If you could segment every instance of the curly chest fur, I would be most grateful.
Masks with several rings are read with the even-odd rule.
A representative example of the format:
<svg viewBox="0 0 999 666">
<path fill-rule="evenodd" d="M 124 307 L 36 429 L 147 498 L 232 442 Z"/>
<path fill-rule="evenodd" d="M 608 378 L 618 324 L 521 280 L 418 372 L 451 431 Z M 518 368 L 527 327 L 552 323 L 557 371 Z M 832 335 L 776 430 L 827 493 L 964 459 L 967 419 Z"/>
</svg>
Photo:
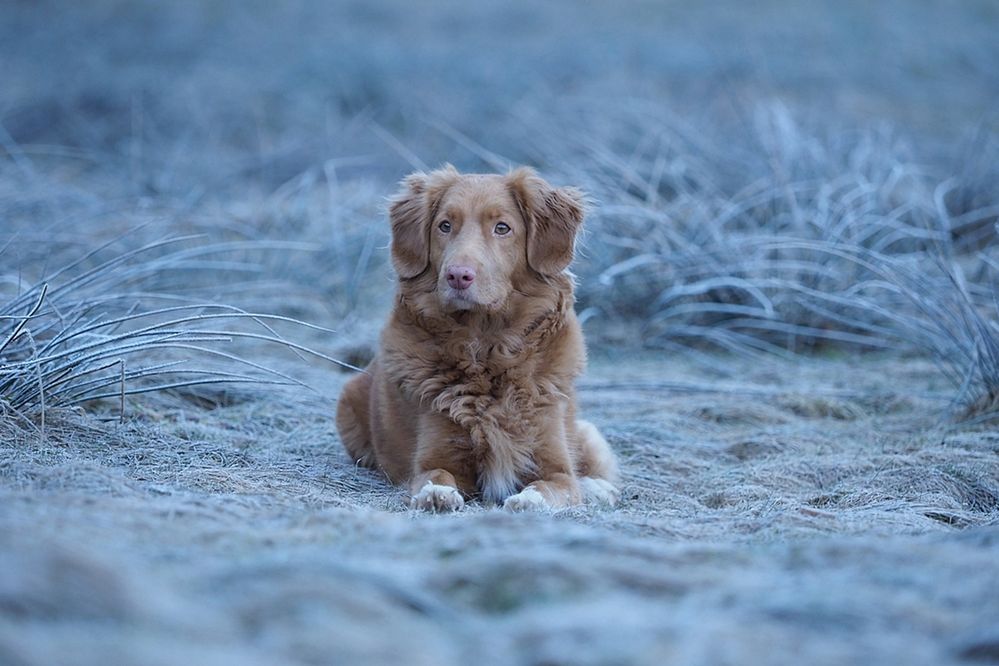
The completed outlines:
<svg viewBox="0 0 999 666">
<path fill-rule="evenodd" d="M 450 419 L 468 429 L 473 435 L 473 444 L 477 436 L 481 437 L 484 426 L 501 427 L 512 434 L 530 427 L 537 412 L 555 403 L 562 394 L 554 380 L 543 372 L 537 356 L 513 355 L 502 349 L 485 349 L 474 339 L 462 345 L 461 354 L 443 354 L 438 361 L 438 375 L 422 386 L 421 399 L 429 401 L 432 409 L 448 415 Z"/>
</svg>

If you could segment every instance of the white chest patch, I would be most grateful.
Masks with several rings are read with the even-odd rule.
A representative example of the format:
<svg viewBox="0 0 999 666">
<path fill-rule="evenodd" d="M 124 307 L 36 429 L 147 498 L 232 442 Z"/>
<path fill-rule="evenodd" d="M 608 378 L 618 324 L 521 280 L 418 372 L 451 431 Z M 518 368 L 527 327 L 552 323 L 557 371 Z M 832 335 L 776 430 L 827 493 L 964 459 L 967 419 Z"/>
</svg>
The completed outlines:
<svg viewBox="0 0 999 666">
<path fill-rule="evenodd" d="M 502 504 L 506 499 L 520 490 L 521 484 L 518 472 L 511 460 L 503 460 L 494 455 L 489 458 L 485 468 L 480 472 L 479 486 L 485 501 L 496 504 Z"/>
<path fill-rule="evenodd" d="M 532 454 L 534 449 L 529 446 L 519 445 L 506 436 L 498 436 L 491 441 L 488 452 L 479 471 L 478 486 L 485 501 L 497 504 L 501 504 L 509 497 L 522 489 L 527 478 L 536 476 L 537 467 Z"/>
</svg>

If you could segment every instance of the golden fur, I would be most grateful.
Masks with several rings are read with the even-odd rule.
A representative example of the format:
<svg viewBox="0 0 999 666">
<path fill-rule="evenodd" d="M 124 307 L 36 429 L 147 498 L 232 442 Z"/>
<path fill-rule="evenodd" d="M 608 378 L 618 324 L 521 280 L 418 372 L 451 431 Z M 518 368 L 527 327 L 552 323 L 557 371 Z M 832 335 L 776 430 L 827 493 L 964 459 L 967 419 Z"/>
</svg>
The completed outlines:
<svg viewBox="0 0 999 666">
<path fill-rule="evenodd" d="M 581 328 L 573 310 L 573 284 L 566 270 L 572 258 L 575 235 L 583 217 L 582 195 L 572 188 L 554 188 L 524 167 L 505 175 L 462 175 L 448 165 L 437 171 L 409 175 L 391 204 L 392 261 L 400 280 L 395 306 L 381 336 L 380 348 L 365 373 L 354 377 L 345 387 L 338 404 L 337 427 L 348 454 L 360 464 L 382 470 L 392 482 L 409 484 L 413 507 L 436 511 L 460 509 L 466 498 L 478 497 L 513 510 L 559 508 L 591 499 L 614 503 L 617 464 L 605 440 L 591 424 L 577 420 L 573 381 L 585 368 L 585 352 Z"/>
</svg>

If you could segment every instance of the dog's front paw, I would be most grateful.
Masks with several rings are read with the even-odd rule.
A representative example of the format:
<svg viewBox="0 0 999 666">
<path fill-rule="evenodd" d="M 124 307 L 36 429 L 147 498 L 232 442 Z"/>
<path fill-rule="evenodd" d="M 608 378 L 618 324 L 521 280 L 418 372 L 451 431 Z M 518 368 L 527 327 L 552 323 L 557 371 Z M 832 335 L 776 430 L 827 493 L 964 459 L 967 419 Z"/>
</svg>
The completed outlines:
<svg viewBox="0 0 999 666">
<path fill-rule="evenodd" d="M 581 477 L 579 482 L 584 498 L 587 503 L 592 503 L 603 504 L 609 506 L 614 506 L 620 498 L 620 491 L 612 484 L 606 480 L 592 477 Z"/>
<path fill-rule="evenodd" d="M 551 507 L 542 494 L 530 486 L 525 488 L 520 492 L 507 498 L 503 504 L 503 508 L 508 511 L 518 512 L 529 511 L 551 511 Z"/>
<path fill-rule="evenodd" d="M 410 508 L 433 512 L 450 512 L 462 509 L 464 505 L 464 500 L 460 492 L 455 487 L 434 484 L 429 480 L 410 501 Z"/>
</svg>

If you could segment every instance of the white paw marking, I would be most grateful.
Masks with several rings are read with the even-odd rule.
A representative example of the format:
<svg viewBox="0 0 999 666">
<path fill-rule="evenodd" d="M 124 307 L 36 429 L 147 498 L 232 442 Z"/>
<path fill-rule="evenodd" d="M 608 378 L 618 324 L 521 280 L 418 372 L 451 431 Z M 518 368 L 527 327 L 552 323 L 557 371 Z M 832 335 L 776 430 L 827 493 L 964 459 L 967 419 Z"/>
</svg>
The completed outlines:
<svg viewBox="0 0 999 666">
<path fill-rule="evenodd" d="M 588 477 L 580 477 L 579 482 L 584 496 L 584 500 L 588 503 L 593 503 L 604 504 L 608 506 L 614 506 L 620 498 L 620 491 L 611 483 L 603 479 Z"/>
<path fill-rule="evenodd" d="M 552 509 L 541 493 L 531 487 L 527 487 L 520 492 L 507 498 L 503 504 L 503 508 L 508 511 L 520 512 L 525 511 L 548 511 Z"/>
<path fill-rule="evenodd" d="M 427 481 L 417 494 L 410 499 L 410 508 L 433 512 L 447 512 L 461 510 L 464 505 L 464 500 L 460 492 L 452 486 L 437 485 Z"/>
</svg>

